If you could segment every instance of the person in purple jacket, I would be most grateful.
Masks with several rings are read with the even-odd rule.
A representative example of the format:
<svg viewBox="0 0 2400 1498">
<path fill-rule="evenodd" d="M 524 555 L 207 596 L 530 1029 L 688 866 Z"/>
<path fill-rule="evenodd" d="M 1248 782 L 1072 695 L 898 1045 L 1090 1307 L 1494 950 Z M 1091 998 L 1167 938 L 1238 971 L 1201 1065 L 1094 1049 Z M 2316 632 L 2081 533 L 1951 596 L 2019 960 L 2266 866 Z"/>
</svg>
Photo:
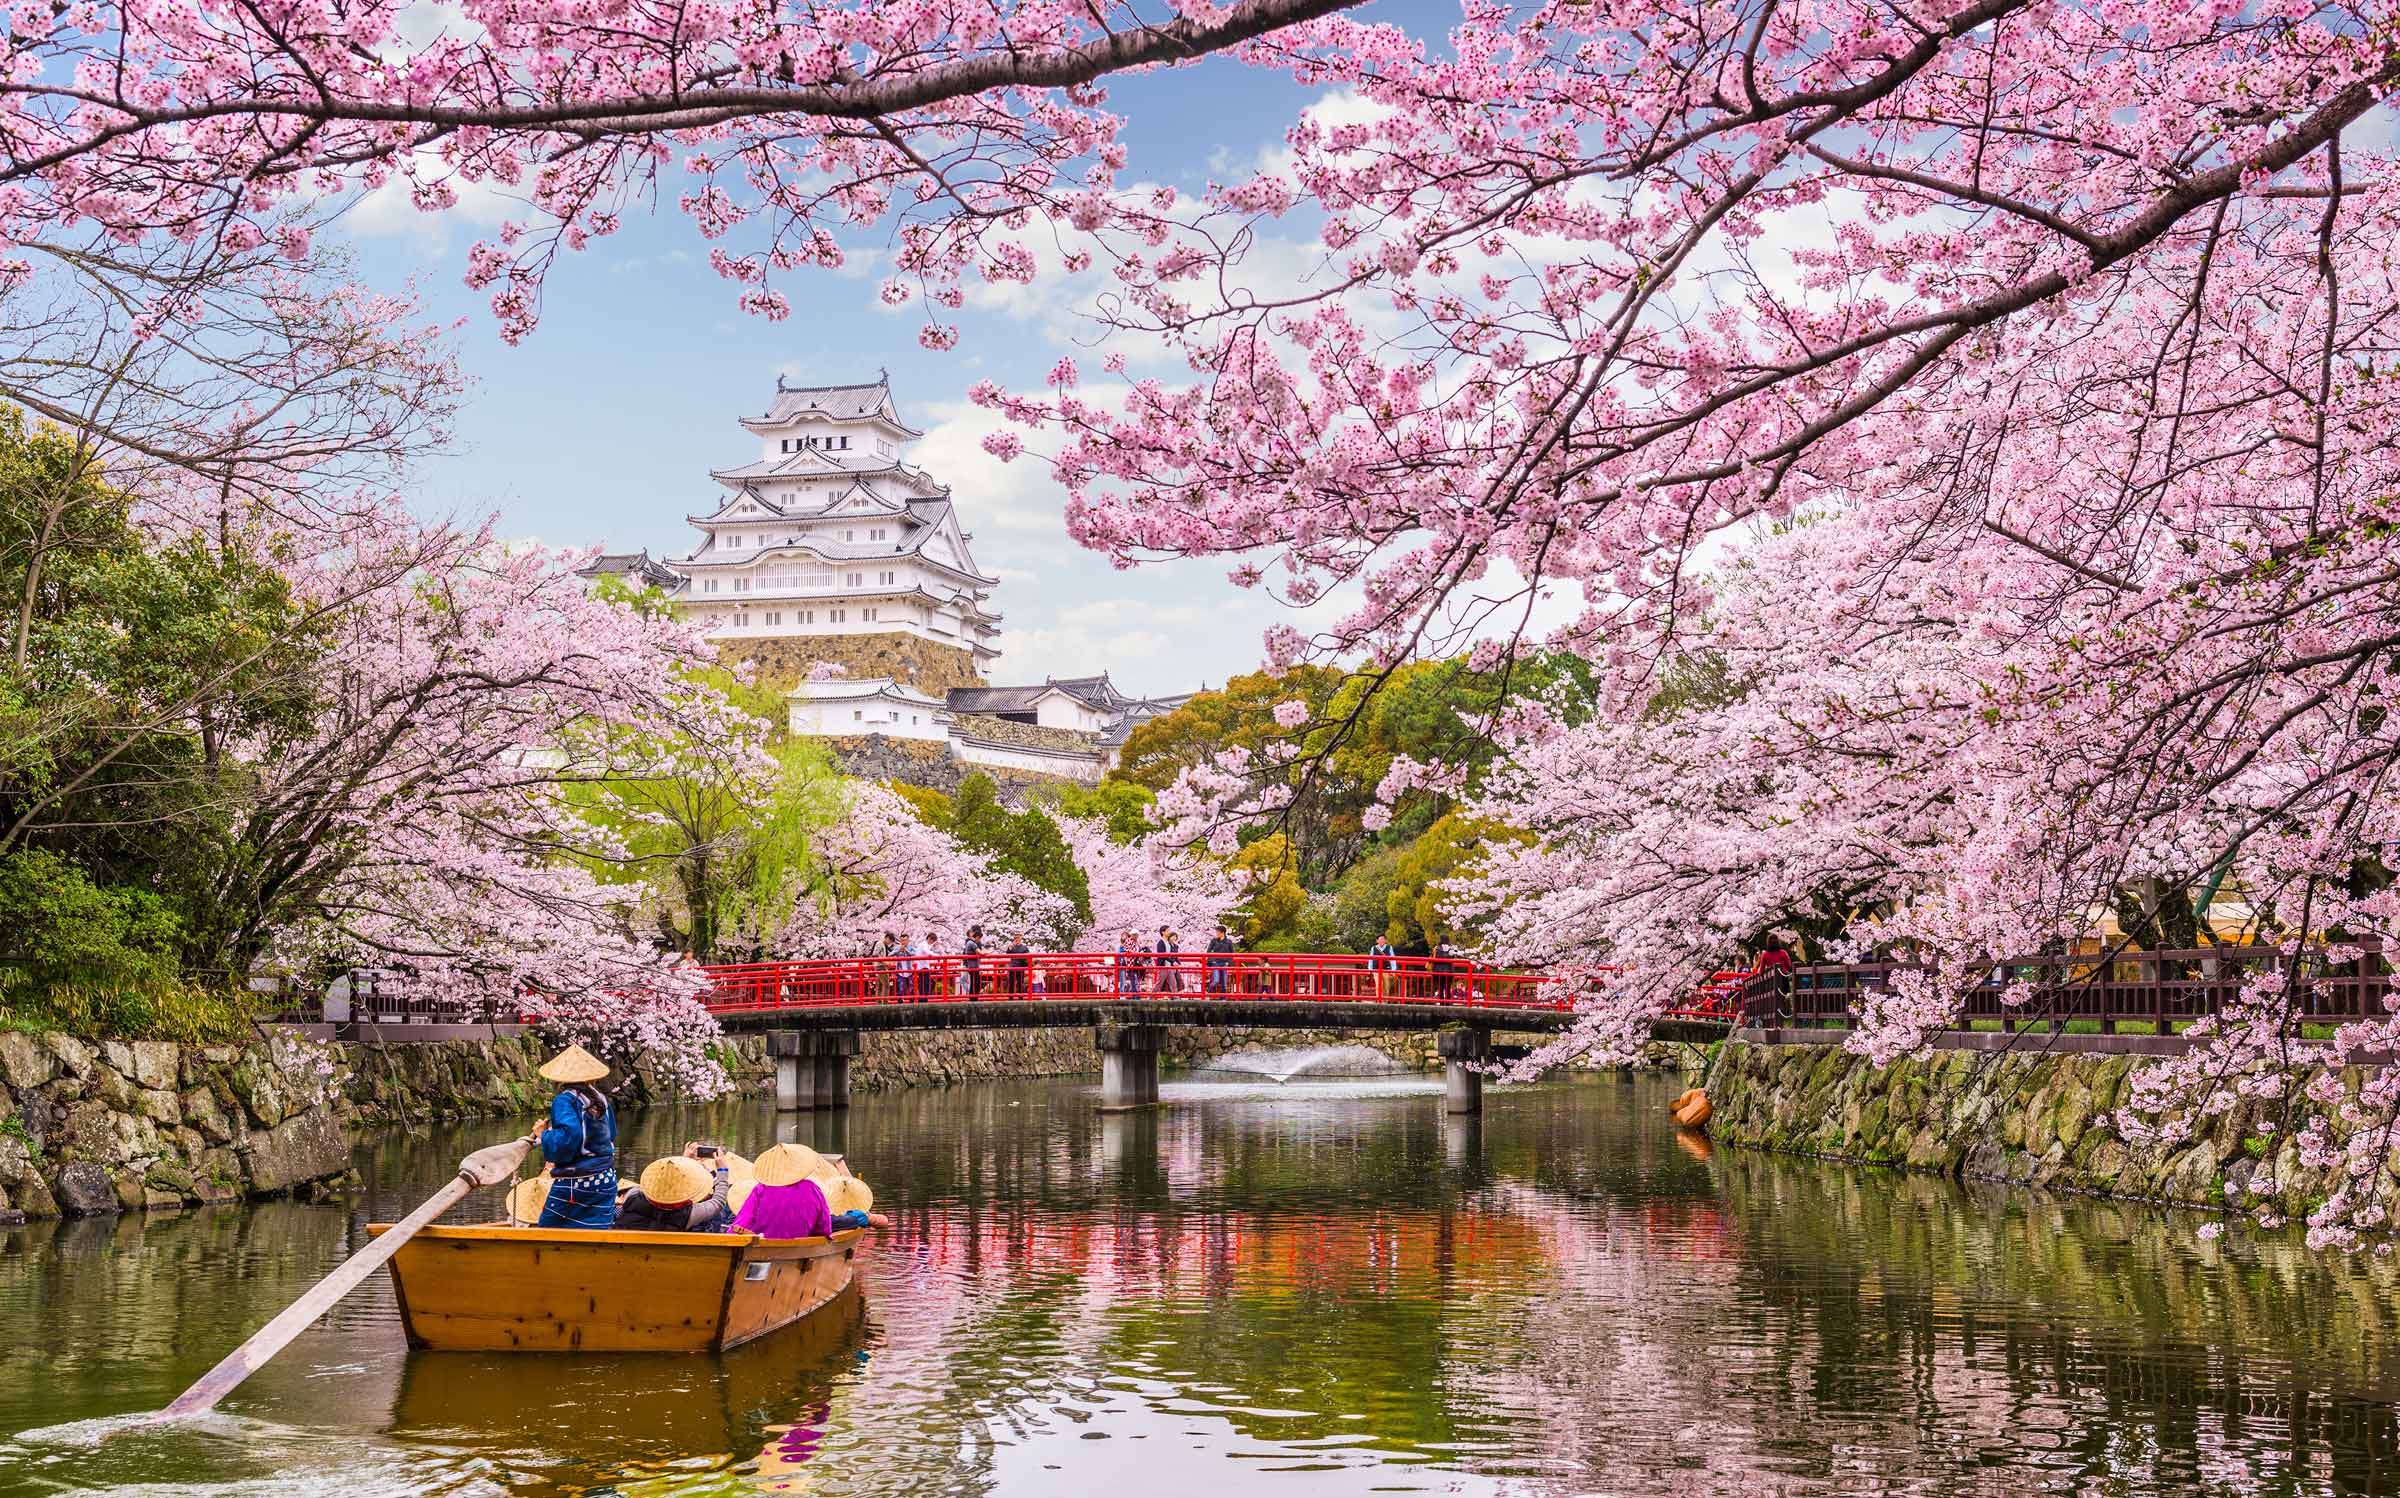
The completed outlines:
<svg viewBox="0 0 2400 1498">
<path fill-rule="evenodd" d="M 776 1240 L 828 1236 L 840 1226 L 888 1226 L 888 1220 L 879 1214 L 864 1214 L 864 1222 L 837 1222 L 822 1186 L 809 1177 L 837 1174 L 832 1163 L 808 1147 L 781 1143 L 761 1153 L 753 1164 L 755 1184 L 743 1200 L 730 1229 Z"/>
</svg>

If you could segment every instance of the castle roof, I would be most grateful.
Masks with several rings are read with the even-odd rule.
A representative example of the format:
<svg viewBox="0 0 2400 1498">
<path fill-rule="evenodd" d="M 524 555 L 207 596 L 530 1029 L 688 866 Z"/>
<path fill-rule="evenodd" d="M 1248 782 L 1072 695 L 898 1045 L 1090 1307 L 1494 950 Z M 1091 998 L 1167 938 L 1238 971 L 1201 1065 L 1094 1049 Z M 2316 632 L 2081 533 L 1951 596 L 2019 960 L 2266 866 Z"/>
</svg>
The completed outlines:
<svg viewBox="0 0 2400 1498">
<path fill-rule="evenodd" d="M 920 498 L 886 507 L 881 515 L 906 521 L 902 534 L 892 540 L 864 542 L 838 542 L 825 538 L 820 527 L 812 527 L 795 540 L 774 542 L 745 552 L 737 557 L 703 556 L 698 552 L 674 560 L 677 567 L 744 566 L 772 552 L 800 549 L 832 562 L 869 561 L 905 556 L 986 587 L 998 580 L 974 571 L 968 566 L 924 554 L 924 548 L 942 529 L 954 510 L 948 498 Z M 857 511 L 836 515 L 821 511 L 795 515 L 762 500 L 777 522 L 876 519 L 878 515 Z M 720 521 L 719 517 L 689 517 L 696 526 L 740 523 L 736 520 Z"/>
<path fill-rule="evenodd" d="M 577 571 L 577 575 L 588 578 L 607 576 L 625 576 L 645 585 L 670 590 L 680 585 L 682 577 L 662 563 L 652 558 L 646 549 L 632 553 L 602 553 Z"/>
<path fill-rule="evenodd" d="M 835 677 L 804 681 L 786 692 L 786 698 L 814 701 L 846 701 L 885 698 L 938 709 L 942 706 L 941 701 L 910 684 L 887 677 L 854 678 Z"/>
<path fill-rule="evenodd" d="M 711 469 L 711 477 L 729 488 L 745 488 L 762 480 L 785 479 L 817 480 L 822 479 L 863 478 L 893 474 L 927 485 L 943 495 L 949 491 L 922 470 L 897 460 L 878 458 L 855 466 L 839 461 L 839 454 L 830 457 L 819 451 L 811 450 L 755 460 L 728 468 Z"/>
<path fill-rule="evenodd" d="M 789 385 L 778 375 L 776 395 L 763 417 L 744 419 L 744 426 L 755 428 L 783 426 L 813 415 L 839 421 L 878 420 L 908 437 L 923 435 L 899 420 L 890 394 L 888 372 L 880 372 L 877 382 L 804 386 Z"/>
<path fill-rule="evenodd" d="M 1000 687 L 952 688 L 946 701 L 953 712 L 989 714 L 1032 711 L 1047 697 L 1061 694 L 1111 718 L 1111 724 L 1102 734 L 1102 743 L 1120 742 L 1132 724 L 1168 712 L 1188 700 L 1188 695 L 1159 698 L 1138 698 L 1122 693 L 1104 673 L 1094 677 L 1048 678 L 1040 685 Z"/>
</svg>

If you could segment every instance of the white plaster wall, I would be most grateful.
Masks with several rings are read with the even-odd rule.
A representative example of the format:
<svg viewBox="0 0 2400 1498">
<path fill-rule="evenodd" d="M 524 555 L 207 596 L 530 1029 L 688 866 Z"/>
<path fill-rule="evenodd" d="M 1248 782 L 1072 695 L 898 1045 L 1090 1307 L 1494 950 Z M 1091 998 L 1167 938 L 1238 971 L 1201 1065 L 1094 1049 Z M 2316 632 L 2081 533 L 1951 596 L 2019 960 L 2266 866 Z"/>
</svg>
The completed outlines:
<svg viewBox="0 0 2400 1498">
<path fill-rule="evenodd" d="M 1101 770 L 1098 758 L 1080 759 L 953 739 L 952 750 L 955 757 L 963 762 L 1034 771 L 1086 781 L 1097 781 Z"/>
</svg>

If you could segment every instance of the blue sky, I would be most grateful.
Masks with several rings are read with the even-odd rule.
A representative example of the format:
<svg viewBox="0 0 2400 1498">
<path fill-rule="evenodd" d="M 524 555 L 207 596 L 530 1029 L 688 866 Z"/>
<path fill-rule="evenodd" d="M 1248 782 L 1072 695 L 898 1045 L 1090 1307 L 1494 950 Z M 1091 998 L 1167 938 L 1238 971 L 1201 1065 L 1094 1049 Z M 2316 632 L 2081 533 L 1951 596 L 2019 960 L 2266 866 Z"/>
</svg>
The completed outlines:
<svg viewBox="0 0 2400 1498">
<path fill-rule="evenodd" d="M 1059 493 L 1038 461 L 1001 465 L 979 449 L 989 418 L 965 404 L 964 390 L 980 377 L 1037 390 L 1050 363 L 1092 336 L 1076 312 L 1080 289 L 1058 284 L 969 302 L 957 350 L 933 354 L 915 342 L 921 310 L 878 305 L 879 271 L 814 272 L 780 283 L 795 305 L 791 319 L 773 324 L 739 311 L 733 286 L 708 268 L 705 244 L 672 202 L 553 267 L 538 332 L 513 350 L 498 340 L 482 295 L 460 283 L 467 246 L 488 233 L 509 205 L 472 195 L 448 216 L 420 215 L 391 193 L 353 208 L 344 221 L 368 281 L 387 288 L 412 280 L 433 315 L 460 319 L 461 360 L 478 384 L 460 426 L 456 452 L 425 467 L 414 499 L 429 514 L 499 512 L 507 533 L 551 543 L 681 553 L 694 536 L 682 517 L 710 508 L 719 491 L 706 470 L 751 457 L 755 441 L 734 422 L 767 406 L 778 371 L 802 384 L 869 378 L 887 366 L 903 416 L 928 433 L 912 456 L 952 488 L 981 565 L 1001 578 L 994 602 L 1005 618 L 995 679 L 1017 681 L 1108 670 L 1129 690 L 1185 691 L 1257 666 L 1261 631 L 1279 615 L 1270 599 L 1231 586 L 1223 563 L 1181 563 L 1120 572 L 1066 539 Z M 1130 181 L 1170 182 L 1187 192 L 1256 164 L 1316 95 L 1263 71 L 1213 61 L 1116 83 L 1111 103 L 1129 119 Z M 1435 35 L 1455 11 L 1411 4 Z"/>
</svg>

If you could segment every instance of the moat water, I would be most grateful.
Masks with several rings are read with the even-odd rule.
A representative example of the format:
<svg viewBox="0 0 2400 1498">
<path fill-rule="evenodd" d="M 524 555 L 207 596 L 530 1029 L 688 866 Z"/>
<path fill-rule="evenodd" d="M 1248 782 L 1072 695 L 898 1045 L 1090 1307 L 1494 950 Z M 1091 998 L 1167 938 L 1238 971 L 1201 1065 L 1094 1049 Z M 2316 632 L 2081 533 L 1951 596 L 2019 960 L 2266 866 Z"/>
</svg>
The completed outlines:
<svg viewBox="0 0 2400 1498">
<path fill-rule="evenodd" d="M 1171 1082 L 1157 1111 L 1103 1117 L 1088 1083 L 997 1084 L 878 1097 L 781 1127 L 851 1158 L 897 1220 L 873 1247 L 849 1312 L 720 1357 L 494 1357 L 406 1352 L 388 1282 L 371 1282 L 199 1425 L 136 1424 L 390 1218 L 428 1194 L 496 1123 L 392 1135 L 363 1151 L 350 1200 L 35 1226 L 0 1236 L 0 1494 L 987 1494 L 1226 1498 L 1230 1494 L 2267 1494 L 2400 1492 L 2400 1288 L 2389 1265 L 2323 1260 L 2282 1234 L 2200 1242 L 2191 1215 L 1716 1149 L 1663 1127 L 1664 1085 L 1597 1080 L 1492 1094 L 1481 1120 L 1445 1120 L 1434 1086 L 1404 1079 Z M 755 1150 L 779 1129 L 763 1105 L 637 1114 L 623 1130 L 635 1164 L 697 1133 Z"/>
</svg>

